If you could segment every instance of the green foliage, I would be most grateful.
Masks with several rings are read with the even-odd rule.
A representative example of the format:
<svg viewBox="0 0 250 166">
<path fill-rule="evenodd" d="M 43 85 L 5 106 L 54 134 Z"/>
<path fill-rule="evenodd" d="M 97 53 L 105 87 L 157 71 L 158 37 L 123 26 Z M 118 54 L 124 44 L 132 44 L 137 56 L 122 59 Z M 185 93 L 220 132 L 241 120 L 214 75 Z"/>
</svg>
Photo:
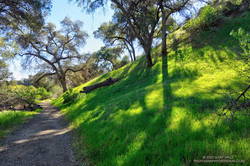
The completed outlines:
<svg viewBox="0 0 250 166">
<path fill-rule="evenodd" d="M 38 61 L 36 68 L 40 68 L 39 76 L 35 82 L 39 82 L 42 78 L 52 76 L 56 76 L 57 82 L 61 85 L 64 92 L 67 90 L 67 84 L 66 80 L 67 72 L 76 72 L 82 70 L 80 64 L 84 57 L 80 55 L 79 50 L 85 45 L 88 34 L 81 29 L 83 24 L 81 21 L 73 21 L 66 17 L 61 21 L 61 29 L 57 30 L 55 25 L 53 23 L 49 23 L 41 27 L 41 30 L 36 32 L 24 34 L 22 31 L 18 31 L 15 38 L 22 49 L 18 53 L 18 55 L 25 56 L 25 59 L 23 59 L 26 65 L 35 65 L 31 62 Z M 50 63 L 53 61 L 55 63 Z M 43 55 L 46 54 L 46 56 Z"/>
<path fill-rule="evenodd" d="M 78 95 L 78 93 L 76 93 L 72 90 L 74 89 L 69 89 L 68 91 L 64 93 L 62 97 L 63 97 L 63 101 L 64 105 L 66 103 L 72 103 L 77 99 Z"/>
<path fill-rule="evenodd" d="M 235 30 L 231 31 L 230 34 L 232 36 L 239 41 L 239 45 L 241 49 L 241 53 L 237 55 L 237 59 L 241 61 L 244 65 L 239 69 L 239 71 L 243 77 L 249 78 L 248 79 L 249 82 L 250 78 L 250 45 L 250 33 L 245 30 L 241 28 L 240 27 L 237 31 Z"/>
<path fill-rule="evenodd" d="M 46 98 L 50 97 L 50 93 L 48 92 L 43 88 L 36 88 L 32 86 L 17 85 L 13 85 L 5 86 L 7 85 L 3 85 L 1 86 L 0 95 L 0 106 L 4 107 L 4 106 L 8 105 L 9 106 L 14 106 L 20 104 L 24 104 L 24 105 L 28 104 L 28 106 L 34 106 L 38 100 L 48 99 Z"/>
<path fill-rule="evenodd" d="M 9 72 L 7 63 L 6 62 L 7 59 L 11 57 L 10 53 L 6 50 L 10 50 L 10 49 L 4 41 L 4 40 L 1 36 L 0 38 L 0 83 L 1 85 L 1 81 L 5 81 L 9 79 L 11 77 L 12 73 Z M 13 46 L 12 49 L 14 49 L 13 47 L 15 46 Z"/>
<path fill-rule="evenodd" d="M 38 30 L 40 26 L 44 23 L 44 19 L 43 17 L 47 15 L 50 10 L 51 5 L 51 1 L 49 0 L 17 0 L 19 1 L 13 0 L 10 0 L 6 1 L 1 1 L 0 6 L 0 30 L 3 31 L 8 30 L 10 29 L 15 30 L 24 26 L 31 28 L 34 30 Z"/>
<path fill-rule="evenodd" d="M 242 48 L 243 53 L 241 54 L 241 58 L 247 63 L 249 63 L 250 57 L 250 33 L 246 32 L 244 29 L 240 28 L 236 31 L 234 30 L 229 34 L 231 35 L 237 39 L 239 42 L 241 50 Z M 249 62 L 246 62 L 247 61 Z"/>
<path fill-rule="evenodd" d="M 34 112 L 18 111 L 2 111 L 4 112 L 0 112 L 0 138 L 1 138 L 11 131 L 15 126 L 22 123 L 28 118 L 29 118 L 34 115 L 38 113 Z"/>
<path fill-rule="evenodd" d="M 209 25 L 215 21 L 219 18 L 219 11 L 218 9 L 213 7 L 209 5 L 208 5 L 200 9 L 200 13 L 199 13 L 198 17 L 195 18 L 190 20 L 185 24 L 184 28 L 187 29 L 202 29 L 202 30 L 209 27 Z"/>
<path fill-rule="evenodd" d="M 10 86 L 10 92 L 14 94 L 15 94 L 16 97 L 21 99 L 29 103 L 30 104 L 35 104 L 36 102 L 36 100 L 45 99 L 48 97 L 49 97 L 49 93 L 43 88 L 36 88 L 32 86 L 17 85 L 15 86 Z"/>
<path fill-rule="evenodd" d="M 36 97 L 36 98 L 40 100 L 48 99 L 51 95 L 51 93 L 46 90 L 46 89 L 42 87 L 38 87 L 36 90 L 36 94 L 37 92 Z"/>
<path fill-rule="evenodd" d="M 191 30 L 201 29 L 202 30 L 207 30 L 212 26 L 218 26 L 218 24 L 221 24 L 224 18 L 228 16 L 241 13 L 240 8 L 247 10 L 247 7 L 245 6 L 245 2 L 246 4 L 248 0 L 224 0 L 222 1 L 214 1 L 214 4 L 210 5 L 206 5 L 206 6 L 201 8 L 199 14 L 198 12 L 198 16 L 190 20 L 184 25 L 184 29 Z"/>
<path fill-rule="evenodd" d="M 14 86 L 10 87 L 12 93 L 14 93 L 17 97 L 22 99 L 28 102 L 29 103 L 35 103 L 35 101 L 37 94 L 36 88 L 32 87 L 34 86 L 30 86 L 16 85 L 18 86 Z"/>
<path fill-rule="evenodd" d="M 9 79 L 11 77 L 12 73 L 9 72 L 8 67 L 6 63 L 0 59 L 0 83 L 1 85 L 1 81 L 5 81 Z"/>
<path fill-rule="evenodd" d="M 96 61 L 96 65 L 100 67 L 101 70 L 105 71 L 105 72 L 114 70 L 115 69 L 119 69 L 117 68 L 121 67 L 120 61 L 120 57 L 122 53 L 122 48 L 118 47 L 111 48 L 105 47 L 103 47 L 93 55 L 93 57 Z"/>
</svg>

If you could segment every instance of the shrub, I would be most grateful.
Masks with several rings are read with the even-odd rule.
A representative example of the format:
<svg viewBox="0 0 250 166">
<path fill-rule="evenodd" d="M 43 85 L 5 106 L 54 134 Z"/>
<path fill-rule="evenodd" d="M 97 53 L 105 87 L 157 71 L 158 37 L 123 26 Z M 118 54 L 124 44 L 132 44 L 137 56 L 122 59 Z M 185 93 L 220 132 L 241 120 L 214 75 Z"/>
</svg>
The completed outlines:
<svg viewBox="0 0 250 166">
<path fill-rule="evenodd" d="M 242 28 L 237 29 L 239 30 L 234 30 L 230 32 L 230 35 L 234 37 L 239 43 L 241 49 L 241 53 L 238 55 L 237 60 L 240 60 L 244 65 L 239 69 L 241 70 L 240 72 L 242 76 L 246 77 L 249 82 L 250 78 L 250 74 L 249 76 L 250 70 L 250 33 Z"/>
<path fill-rule="evenodd" d="M 48 99 L 51 95 L 52 94 L 48 92 L 45 88 L 41 87 L 40 87 L 38 88 L 37 89 L 37 94 L 36 98 L 38 99 L 45 100 L 43 99 Z"/>
<path fill-rule="evenodd" d="M 9 87 L 10 89 L 11 94 L 12 92 L 13 97 L 17 97 L 16 98 L 21 100 L 29 104 L 30 105 L 35 104 L 36 99 L 37 95 L 37 93 L 36 88 L 32 86 L 16 85 L 15 86 L 11 86 Z"/>
<path fill-rule="evenodd" d="M 15 85 L 10 85 L 12 86 L 7 86 L 1 87 L 0 98 L 0 107 L 5 108 L 9 108 L 14 107 L 18 104 L 28 105 L 28 107 L 32 108 L 36 105 L 36 101 L 41 99 L 45 99 L 49 97 L 50 94 L 43 88 L 36 88 L 33 86 Z"/>
<path fill-rule="evenodd" d="M 204 7 L 200 10 L 200 12 L 196 18 L 190 20 L 185 24 L 184 28 L 189 30 L 196 29 L 205 29 L 219 18 L 220 14 L 219 10 L 209 5 L 208 5 Z"/>
<path fill-rule="evenodd" d="M 63 102 L 64 104 L 69 103 L 73 103 L 71 102 L 75 101 L 78 96 L 78 94 L 72 91 L 74 90 L 70 89 L 68 91 L 63 94 Z"/>
</svg>

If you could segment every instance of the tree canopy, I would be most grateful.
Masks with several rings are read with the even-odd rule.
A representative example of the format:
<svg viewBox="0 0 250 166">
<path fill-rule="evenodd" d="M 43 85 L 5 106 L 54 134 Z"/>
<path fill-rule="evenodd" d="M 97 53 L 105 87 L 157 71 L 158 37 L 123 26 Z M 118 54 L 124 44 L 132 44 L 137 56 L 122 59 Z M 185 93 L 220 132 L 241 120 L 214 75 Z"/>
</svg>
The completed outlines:
<svg viewBox="0 0 250 166">
<path fill-rule="evenodd" d="M 3 81 L 8 80 L 11 76 L 12 75 L 8 69 L 8 65 L 2 60 L 0 60 L 0 84 L 2 80 Z"/>
<path fill-rule="evenodd" d="M 19 28 L 24 25 L 29 27 L 30 28 L 35 29 L 39 27 L 43 24 L 44 24 L 44 16 L 46 16 L 50 10 L 51 6 L 51 1 L 49 0 L 1 0 L 0 3 L 0 30 L 5 31 L 11 29 L 15 29 Z"/>
<path fill-rule="evenodd" d="M 18 43 L 22 46 L 22 50 L 18 54 L 25 57 L 25 61 L 27 65 L 33 64 L 31 63 L 35 61 L 40 70 L 41 76 L 36 80 L 38 81 L 46 76 L 55 75 L 60 83 L 64 91 L 68 90 L 67 89 L 66 80 L 66 76 L 67 72 L 72 71 L 76 72 L 82 69 L 78 68 L 75 68 L 75 66 L 83 57 L 79 52 L 82 47 L 85 43 L 86 39 L 88 36 L 85 32 L 81 30 L 82 22 L 78 21 L 74 22 L 69 19 L 70 18 L 65 18 L 61 23 L 62 30 L 57 30 L 55 24 L 49 23 L 41 28 L 40 32 L 26 33 L 19 32 L 18 37 L 17 35 Z"/>
<path fill-rule="evenodd" d="M 167 24 L 169 19 L 173 19 L 170 16 L 174 13 L 183 11 L 187 10 L 188 6 L 190 6 L 196 1 L 190 0 L 147 0 L 143 1 L 139 0 L 110 0 L 112 2 L 112 6 L 116 13 L 120 13 L 122 20 L 123 18 L 122 25 L 125 25 L 129 27 L 127 30 L 137 38 L 145 53 L 148 67 L 151 67 L 153 64 L 151 54 L 151 52 L 153 45 L 155 33 L 159 25 L 160 19 L 162 22 L 161 32 L 162 36 L 162 56 L 166 56 L 167 54 L 166 38 L 167 34 Z M 107 0 L 75 0 L 78 4 L 84 8 L 89 12 L 93 12 L 98 8 L 105 5 L 109 1 Z M 103 25 L 100 29 L 103 30 Z M 107 34 L 106 32 L 106 36 L 110 36 Z"/>
<path fill-rule="evenodd" d="M 130 57 L 131 61 L 135 61 L 136 59 L 135 47 L 134 43 L 136 39 L 136 37 L 132 31 L 131 31 L 129 26 L 126 22 L 126 20 L 123 16 L 121 12 L 116 11 L 116 12 L 113 16 L 113 20 L 107 23 L 103 23 L 94 33 L 95 37 L 98 38 L 102 39 L 106 46 L 108 46 L 108 47 L 116 45 L 122 48 L 128 52 Z"/>
</svg>

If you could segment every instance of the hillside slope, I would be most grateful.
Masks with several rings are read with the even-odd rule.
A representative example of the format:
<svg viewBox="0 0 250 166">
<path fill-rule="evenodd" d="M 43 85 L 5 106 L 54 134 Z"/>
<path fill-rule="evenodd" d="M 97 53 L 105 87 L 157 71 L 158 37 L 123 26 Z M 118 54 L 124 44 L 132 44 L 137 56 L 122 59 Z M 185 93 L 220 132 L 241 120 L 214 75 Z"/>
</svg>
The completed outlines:
<svg viewBox="0 0 250 166">
<path fill-rule="evenodd" d="M 72 95 L 71 102 L 63 104 L 63 96 L 53 101 L 56 106 L 60 107 L 80 136 L 76 145 L 80 155 L 89 158 L 92 164 L 106 166 L 148 165 L 153 166 L 165 165 L 169 166 L 188 165 L 195 159 L 200 159 L 204 156 L 230 156 L 250 163 L 250 122 L 247 116 L 239 114 L 236 121 L 230 123 L 223 117 L 219 117 L 216 113 L 228 99 L 229 95 L 236 96 L 239 91 L 246 86 L 246 82 L 235 69 L 242 64 L 235 60 L 239 52 L 238 43 L 229 34 L 231 30 L 241 27 L 250 32 L 250 13 L 246 13 L 240 17 L 227 19 L 222 25 L 212 30 L 202 32 L 196 36 L 197 42 L 189 43 L 181 46 L 176 50 L 172 50 L 170 60 L 168 64 L 169 70 L 168 74 L 164 60 L 158 59 L 152 69 L 146 69 L 143 58 L 118 70 L 108 73 L 74 89 L 72 93 L 77 95 Z M 85 86 L 111 77 L 122 77 L 123 79 L 114 85 L 96 90 L 88 94 L 81 94 L 77 93 Z"/>
</svg>

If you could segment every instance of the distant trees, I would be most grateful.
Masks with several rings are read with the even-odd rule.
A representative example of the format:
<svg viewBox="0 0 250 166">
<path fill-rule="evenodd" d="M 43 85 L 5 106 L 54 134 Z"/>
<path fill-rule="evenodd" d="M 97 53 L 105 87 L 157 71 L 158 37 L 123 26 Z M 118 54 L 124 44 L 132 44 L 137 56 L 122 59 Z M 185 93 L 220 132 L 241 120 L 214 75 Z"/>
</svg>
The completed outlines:
<svg viewBox="0 0 250 166">
<path fill-rule="evenodd" d="M 100 68 L 96 62 L 97 61 L 95 57 L 93 56 L 94 52 L 93 54 L 86 54 L 84 55 L 84 59 L 85 59 L 83 63 L 76 66 L 77 67 L 81 67 L 82 69 L 82 70 L 78 72 L 74 72 L 70 71 L 67 73 L 67 81 L 69 86 L 71 87 L 75 87 L 92 79 L 95 77 L 104 73 L 103 71 L 104 70 Z"/>
<path fill-rule="evenodd" d="M 113 48 L 109 48 L 103 47 L 98 51 L 96 52 L 92 55 L 95 60 L 96 65 L 105 72 L 111 71 L 119 68 L 120 66 L 121 68 L 119 57 L 120 59 L 120 57 L 122 50 L 120 47 Z"/>
<path fill-rule="evenodd" d="M 128 24 L 127 25 L 129 29 L 128 30 L 137 38 L 145 53 L 146 57 L 147 66 L 149 67 L 153 66 L 153 64 L 151 54 L 154 37 L 155 32 L 157 28 L 160 17 L 160 8 L 156 6 L 156 1 L 154 0 L 148 0 L 144 1 L 138 0 L 111 0 L 114 9 L 116 13 L 121 13 L 124 19 L 124 24 Z M 108 0 L 89 0 L 91 1 L 85 0 L 76 0 L 79 4 L 83 6 L 88 8 L 88 11 L 94 11 L 95 9 L 100 7 L 104 5 L 107 1 Z"/>
<path fill-rule="evenodd" d="M 193 0 L 143 0 L 110 0 L 112 2 L 112 6 L 116 14 L 118 13 L 121 17 L 116 17 L 121 19 L 113 24 L 122 26 L 122 27 L 126 27 L 126 34 L 129 32 L 135 38 L 137 38 L 145 53 L 148 67 L 151 67 L 153 64 L 151 54 L 153 43 L 157 29 L 159 29 L 159 21 L 161 21 L 162 51 L 162 56 L 166 56 L 167 54 L 166 38 L 168 33 L 167 28 L 169 19 L 172 19 L 171 15 L 177 12 L 180 12 L 185 10 L 195 2 L 197 2 Z M 90 12 L 104 5 L 108 0 L 74 0 L 85 8 Z M 97 34 L 106 40 L 110 36 L 112 35 L 108 34 L 105 28 L 112 25 L 111 23 L 100 26 Z M 128 40 L 127 36 L 124 37 Z M 120 26 L 119 29 L 122 29 Z"/>
<path fill-rule="evenodd" d="M 141 1 L 139 0 L 135 1 L 127 0 L 126 1 L 112 0 L 113 3 L 116 8 L 114 9 L 122 13 L 122 14 L 125 19 L 126 23 L 129 27 L 129 29 L 134 35 L 138 40 L 144 51 L 146 58 L 147 66 L 149 67 L 153 66 L 152 58 L 151 54 L 153 45 L 154 36 L 157 29 L 158 24 L 160 17 L 160 11 L 159 7 L 157 7 L 154 0 Z"/>
<path fill-rule="evenodd" d="M 0 85 L 2 81 L 6 81 L 10 78 L 12 74 L 10 73 L 8 69 L 8 65 L 2 60 L 0 60 Z"/>
<path fill-rule="evenodd" d="M 5 52 L 6 45 L 3 39 L 5 39 L 0 37 L 0 83 L 7 80 L 11 77 L 12 73 L 9 72 L 8 65 L 6 62 L 6 59 L 9 58 L 8 52 L 6 50 Z"/>
<path fill-rule="evenodd" d="M 82 55 L 81 62 L 72 64 L 72 67 L 74 67 L 74 69 L 79 69 L 79 71 L 75 72 L 71 70 L 68 71 L 66 75 L 67 88 L 72 88 L 81 85 L 81 84 L 90 80 L 97 76 L 108 72 L 117 69 L 122 66 L 127 64 L 129 61 L 127 56 L 125 56 L 121 57 L 121 53 L 122 49 L 118 47 L 106 48 L 108 47 L 102 47 L 101 49 L 93 53 L 90 53 Z M 30 83 L 36 87 L 43 87 L 48 90 L 52 92 L 56 95 L 60 94 L 60 89 L 58 89 L 58 83 L 60 86 L 60 83 L 56 75 L 49 75 L 41 79 L 40 78 L 44 73 L 42 69 L 41 71 L 36 74 L 28 79 Z"/>
<path fill-rule="evenodd" d="M 113 17 L 113 19 L 112 21 L 107 23 L 103 23 L 94 33 L 95 37 L 97 38 L 101 38 L 104 42 L 107 47 L 108 47 L 116 45 L 122 48 L 123 49 L 128 51 L 130 58 L 131 61 L 135 61 L 136 59 L 136 55 L 134 43 L 136 38 L 132 31 L 130 31 L 130 28 L 126 22 L 126 20 L 120 12 L 116 12 Z"/>
<path fill-rule="evenodd" d="M 41 88 L 40 87 L 45 89 L 52 94 L 51 97 L 56 97 L 60 96 L 63 91 L 61 87 L 60 82 L 58 80 L 56 75 L 54 75 L 48 76 L 43 78 L 38 81 L 37 82 L 38 77 L 39 79 L 43 73 L 39 73 L 39 72 L 33 75 L 29 75 L 29 77 L 16 82 L 19 85 L 31 85 L 37 88 Z M 68 81 L 70 79 L 69 76 L 70 73 L 68 73 L 67 76 L 67 87 L 70 88 L 72 87 Z"/>
<path fill-rule="evenodd" d="M 76 73 L 74 73 L 70 71 L 67 75 L 68 80 L 68 84 L 72 87 L 78 86 L 79 85 L 90 80 L 97 76 L 108 72 L 119 68 L 129 63 L 129 60 L 127 56 L 122 56 L 122 53 L 123 49 L 119 47 L 103 47 L 97 51 L 93 53 L 84 55 L 84 62 L 80 65 L 82 69 L 82 70 Z"/>
<path fill-rule="evenodd" d="M 56 26 L 51 23 L 44 26 L 38 32 L 26 33 L 19 31 L 17 38 L 18 42 L 22 47 L 21 51 L 18 54 L 26 58 L 26 64 L 29 65 L 36 62 L 40 68 L 40 77 L 37 78 L 37 82 L 38 81 L 47 76 L 56 75 L 57 79 L 62 87 L 64 92 L 67 90 L 66 75 L 69 71 L 76 72 L 82 70 L 81 67 L 75 67 L 76 64 L 79 64 L 79 60 L 83 58 L 81 54 L 79 53 L 79 49 L 83 46 L 88 35 L 83 31 L 81 30 L 82 22 L 78 21 L 74 22 L 69 19 L 70 18 L 66 18 L 61 22 L 62 30 L 56 30 Z"/>
</svg>

